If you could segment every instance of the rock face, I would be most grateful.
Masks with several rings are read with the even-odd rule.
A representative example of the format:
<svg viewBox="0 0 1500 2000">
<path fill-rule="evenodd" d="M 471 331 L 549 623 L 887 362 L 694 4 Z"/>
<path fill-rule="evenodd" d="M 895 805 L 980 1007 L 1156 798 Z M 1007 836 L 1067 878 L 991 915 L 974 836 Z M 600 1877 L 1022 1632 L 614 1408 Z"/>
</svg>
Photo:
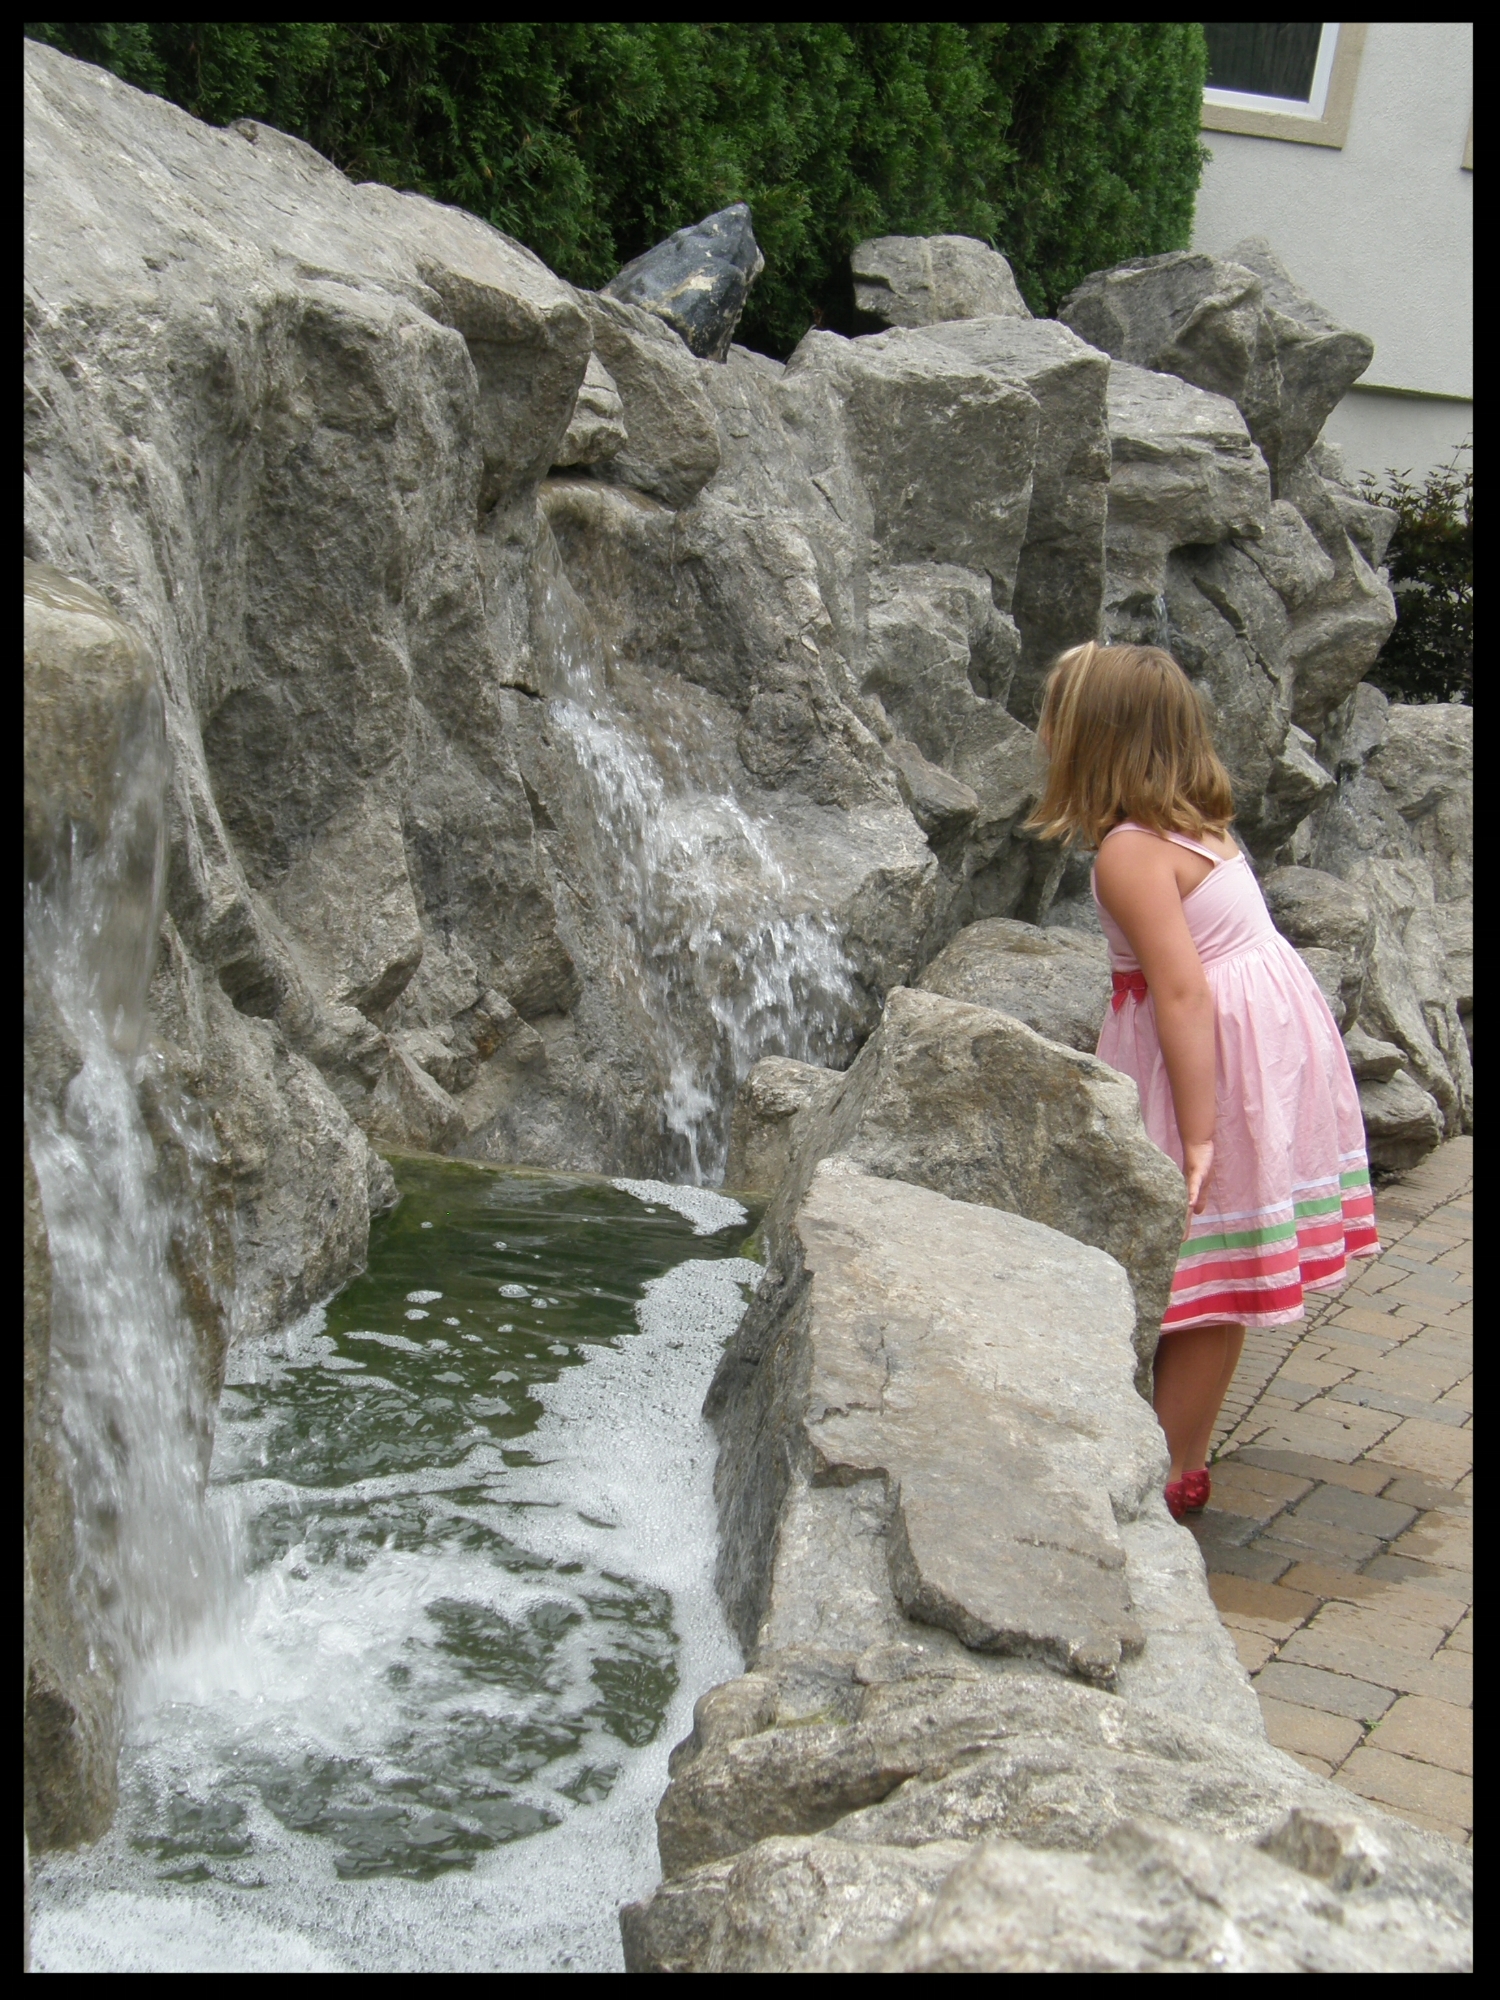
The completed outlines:
<svg viewBox="0 0 1500 2000">
<path fill-rule="evenodd" d="M 930 993 L 899 989 L 890 996 L 880 1026 L 836 1088 L 801 1117 L 797 1152 L 764 1226 L 774 1255 L 818 1163 L 837 1152 L 871 1171 L 1029 1218 L 1109 1253 L 1126 1268 L 1134 1291 L 1139 1367 L 1148 1370 L 1182 1235 L 1184 1213 L 1180 1174 L 1145 1136 L 1134 1085 L 1092 1057 L 1048 1040 L 1010 1015 Z"/>
<path fill-rule="evenodd" d="M 1063 928 L 1043 929 L 1013 920 L 987 919 L 963 929 L 926 969 L 917 983 L 920 989 L 1013 1016 L 1049 1040 L 1091 1056 L 1097 1046 L 1111 991 L 1108 951 L 1102 942 Z"/>
<path fill-rule="evenodd" d="M 1268 1969 L 1465 1966 L 1469 1856 L 1372 1811 L 1268 1746 L 1255 1699 L 1209 1603 L 1197 1548 L 1163 1513 L 1160 1434 L 1131 1386 L 1131 1298 L 1119 1265 L 1034 1223 L 866 1174 L 845 1158 L 819 1165 L 789 1227 L 788 1251 L 727 1351 L 708 1404 L 720 1433 L 721 1587 L 748 1650 L 747 1674 L 702 1696 L 657 1815 L 664 1885 L 621 1915 L 628 1971 L 1207 1969 L 1230 1961 Z"/>
<path fill-rule="evenodd" d="M 977 239 L 960 236 L 939 236 L 930 238 L 886 237 L 861 242 L 851 254 L 857 308 L 890 326 L 911 327 L 950 321 L 1004 317 L 1031 318 L 1004 257 Z"/>
<path fill-rule="evenodd" d="M 650 311 L 675 330 L 696 357 L 725 361 L 751 285 L 764 268 L 764 259 L 754 239 L 750 209 L 739 202 L 679 231 L 626 266 L 605 288 L 607 296 Z"/>
<path fill-rule="evenodd" d="M 1202 691 L 1235 782 L 1240 828 L 1258 869 L 1315 871 L 1335 883 L 1297 938 L 1349 1032 L 1378 1158 L 1394 1162 L 1473 1115 L 1469 712 L 1393 710 L 1362 680 L 1395 615 L 1380 568 L 1392 517 L 1362 501 L 1316 432 L 1368 346 L 1327 321 L 1256 244 L 1226 260 L 1163 258 L 1087 279 L 1059 322 L 1029 317 L 998 254 L 962 239 L 883 240 L 855 261 L 890 330 L 851 340 L 815 329 L 784 366 L 731 343 L 760 256 L 743 208 L 688 227 L 591 295 L 473 216 L 345 177 L 305 145 L 250 120 L 217 131 L 95 69 L 27 45 L 27 865 L 43 913 L 130 803 L 115 785 L 120 744 L 146 727 L 165 800 L 116 877 L 109 958 L 141 986 L 141 1111 L 181 1218 L 173 1250 L 212 1393 L 225 1340 L 298 1314 L 349 1278 L 395 1185 L 370 1142 L 522 1163 L 687 1177 L 795 1186 L 772 1220 L 785 1229 L 817 1161 L 836 1151 L 951 1198 L 1008 1209 L 1118 1258 L 1134 1287 L 1142 1367 L 1168 1267 L 1178 1190 L 1171 1168 L 1141 1149 L 1128 1087 L 1067 1042 L 1085 1044 L 1086 868 L 1021 831 L 1042 774 L 1033 726 L 1048 661 L 1081 638 L 1149 638 L 1170 645 Z M 55 1108 L 80 1056 L 37 981 L 28 990 L 28 1091 Z M 81 1770 L 110 1762 L 59 1638 L 49 1640 Z M 36 1825 L 64 1825 L 63 1791 L 104 1801 L 107 1782 L 60 1775 Z M 994 950 L 989 922 L 1034 927 L 1038 953 Z M 1011 1613 L 992 1604 L 951 1612 L 967 1632 L 999 1631 Z M 1356 903 L 1372 914 L 1360 945 L 1339 926 Z M 1102 1597 L 1087 1629 L 1123 1629 Z"/>
</svg>

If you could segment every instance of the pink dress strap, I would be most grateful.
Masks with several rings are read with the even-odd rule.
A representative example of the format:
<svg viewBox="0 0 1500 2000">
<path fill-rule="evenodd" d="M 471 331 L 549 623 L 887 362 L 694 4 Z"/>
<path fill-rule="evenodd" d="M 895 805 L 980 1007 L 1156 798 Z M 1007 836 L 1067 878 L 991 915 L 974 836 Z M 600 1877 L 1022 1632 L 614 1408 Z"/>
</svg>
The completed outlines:
<svg viewBox="0 0 1500 2000">
<path fill-rule="evenodd" d="M 1121 831 L 1141 831 L 1183 846 L 1211 860 L 1216 866 L 1223 865 L 1229 858 L 1218 854 L 1203 844 L 1177 832 L 1160 833 L 1155 829 L 1145 827 L 1136 822 L 1124 821 L 1109 830 L 1104 837 L 1104 841 Z"/>
</svg>

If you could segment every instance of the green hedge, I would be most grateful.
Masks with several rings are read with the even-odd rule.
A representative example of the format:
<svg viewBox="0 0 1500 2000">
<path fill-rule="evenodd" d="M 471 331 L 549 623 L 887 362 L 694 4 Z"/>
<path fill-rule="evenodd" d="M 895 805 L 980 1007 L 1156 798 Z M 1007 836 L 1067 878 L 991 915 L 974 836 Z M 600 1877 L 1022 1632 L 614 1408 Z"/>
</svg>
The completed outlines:
<svg viewBox="0 0 1500 2000">
<path fill-rule="evenodd" d="M 1397 472 L 1363 481 L 1363 497 L 1397 511 L 1399 521 L 1385 558 L 1398 613 L 1396 626 L 1367 678 L 1393 700 L 1412 703 L 1473 702 L 1473 471 L 1455 465 L 1430 472 L 1420 484 Z"/>
<path fill-rule="evenodd" d="M 670 231 L 741 198 L 750 203 L 768 268 L 752 295 L 740 338 L 783 356 L 811 325 L 854 326 L 847 253 L 870 234 L 959 232 L 987 239 L 1008 256 L 1031 308 L 1046 313 L 1087 272 L 1133 257 L 1187 246 L 1201 166 L 1199 111 L 1206 56 L 1198 23 L 210 23 L 26 23 L 26 34 L 102 66 L 216 124 L 247 115 L 303 136 L 353 176 L 420 191 L 476 212 L 530 246 L 570 281 L 594 287 Z"/>
</svg>

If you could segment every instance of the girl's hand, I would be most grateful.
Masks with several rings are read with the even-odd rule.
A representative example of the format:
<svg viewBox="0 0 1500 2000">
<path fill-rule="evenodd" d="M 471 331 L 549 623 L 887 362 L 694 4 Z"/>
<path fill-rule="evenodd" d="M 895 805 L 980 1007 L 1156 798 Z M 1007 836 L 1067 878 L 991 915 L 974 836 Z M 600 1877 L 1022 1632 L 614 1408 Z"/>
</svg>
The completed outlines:
<svg viewBox="0 0 1500 2000">
<path fill-rule="evenodd" d="M 1187 1186 L 1189 1218 L 1194 1214 L 1203 1212 L 1206 1202 L 1206 1187 L 1212 1173 L 1214 1158 L 1214 1143 L 1210 1141 L 1184 1144 L 1184 1174 Z"/>
</svg>

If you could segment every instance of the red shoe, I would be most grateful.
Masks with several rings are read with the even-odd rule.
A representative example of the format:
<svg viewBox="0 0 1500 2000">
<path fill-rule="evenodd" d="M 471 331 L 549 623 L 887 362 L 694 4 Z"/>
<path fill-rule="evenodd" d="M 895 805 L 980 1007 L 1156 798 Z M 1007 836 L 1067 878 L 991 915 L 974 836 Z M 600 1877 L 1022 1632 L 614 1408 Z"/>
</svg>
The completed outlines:
<svg viewBox="0 0 1500 2000">
<path fill-rule="evenodd" d="M 1187 1501 L 1184 1478 L 1167 1483 L 1164 1492 L 1164 1497 L 1170 1514 L 1174 1521 L 1181 1521 L 1187 1509 Z"/>
<path fill-rule="evenodd" d="M 1186 1511 L 1199 1512 L 1206 1506 L 1211 1495 L 1211 1478 L 1206 1468 L 1185 1473 L 1180 1483 L 1183 1490 L 1183 1505 Z"/>
</svg>

